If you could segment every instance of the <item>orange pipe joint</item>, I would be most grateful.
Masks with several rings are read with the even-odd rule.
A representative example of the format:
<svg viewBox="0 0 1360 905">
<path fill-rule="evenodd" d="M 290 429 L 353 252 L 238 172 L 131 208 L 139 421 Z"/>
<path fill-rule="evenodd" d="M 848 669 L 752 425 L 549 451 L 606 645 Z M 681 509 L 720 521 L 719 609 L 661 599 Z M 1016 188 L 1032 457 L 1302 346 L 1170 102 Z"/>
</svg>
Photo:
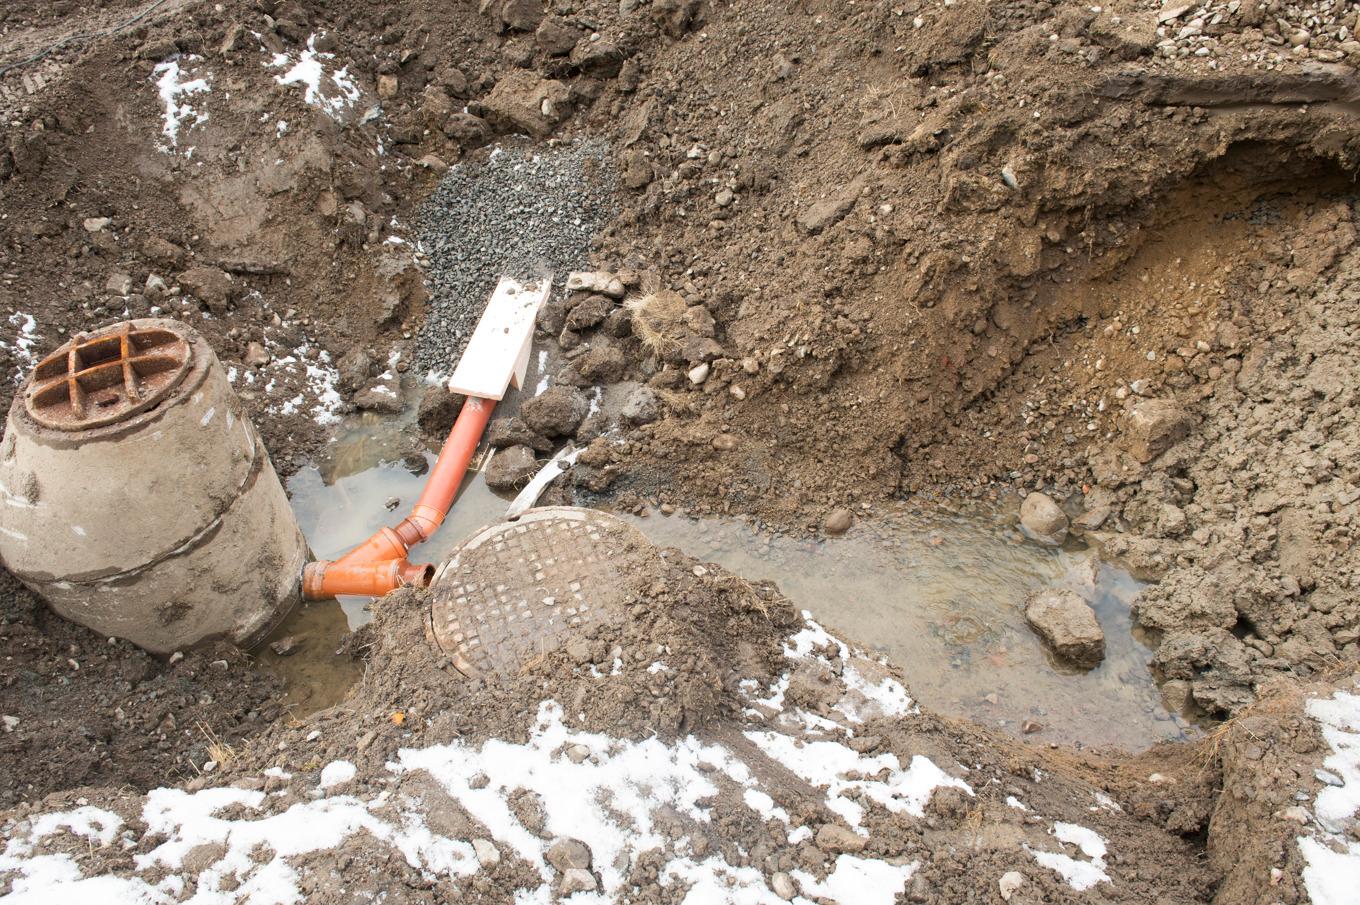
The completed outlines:
<svg viewBox="0 0 1360 905">
<path fill-rule="evenodd" d="M 342 595 L 381 596 L 401 586 L 427 587 L 434 575 L 434 565 L 410 563 L 407 559 L 409 549 L 432 536 L 444 520 L 460 487 L 496 404 L 495 400 L 469 397 L 465 402 L 411 514 L 394 528 L 384 527 L 338 560 L 311 562 L 304 568 L 303 595 L 310 600 L 326 599 Z"/>
<path fill-rule="evenodd" d="M 319 561 L 308 564 L 304 572 L 304 594 L 308 600 L 327 599 L 344 595 L 380 597 L 399 587 L 407 586 L 426 587 L 433 578 L 434 566 L 429 564 L 414 564 L 404 559 L 375 562 Z"/>
</svg>

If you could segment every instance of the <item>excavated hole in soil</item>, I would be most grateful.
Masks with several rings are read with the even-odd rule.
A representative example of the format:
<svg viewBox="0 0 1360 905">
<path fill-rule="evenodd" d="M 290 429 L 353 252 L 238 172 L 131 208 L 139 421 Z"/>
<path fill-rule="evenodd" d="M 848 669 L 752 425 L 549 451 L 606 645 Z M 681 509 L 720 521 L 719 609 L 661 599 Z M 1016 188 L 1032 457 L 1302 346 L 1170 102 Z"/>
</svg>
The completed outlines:
<svg viewBox="0 0 1360 905">
<path fill-rule="evenodd" d="M 865 642 L 905 671 L 915 697 L 930 708 L 1040 740 L 1135 749 L 1197 733 L 1193 724 L 1163 708 L 1147 666 L 1152 652 L 1132 630 L 1129 605 L 1141 584 L 1122 569 L 1099 563 L 1092 549 L 1077 541 L 1057 550 L 1026 541 L 1016 525 L 1016 503 L 1000 508 L 976 506 L 965 511 L 899 505 L 860 520 L 847 536 L 827 539 L 802 538 L 757 529 L 738 519 L 699 519 L 655 511 L 627 518 L 655 542 L 719 564 L 751 580 L 773 580 L 790 599 L 833 630 Z M 315 555 L 336 557 L 403 512 L 420 492 L 435 452 L 410 449 L 414 406 L 398 417 L 356 417 L 338 436 L 325 460 L 299 471 L 287 482 L 293 506 Z M 298 715 L 338 703 L 363 669 L 343 646 L 347 634 L 372 619 L 369 598 L 350 598 L 302 605 L 269 639 L 302 638 L 297 651 L 283 658 L 263 647 L 260 664 L 287 681 L 287 703 Z M 1107 636 L 1106 660 L 1090 672 L 1075 670 L 1055 660 L 1024 622 L 1023 609 L 1027 594 L 1050 587 L 1069 587 L 1091 600 Z M 502 520 L 509 501 L 488 488 L 479 472 L 468 478 L 442 529 L 413 553 L 413 560 L 443 561 L 461 541 L 482 527 Z M 546 357 L 536 359 L 525 385 L 532 388 L 552 365 Z M 513 397 L 504 404 L 507 414 L 517 405 Z"/>
<path fill-rule="evenodd" d="M 999 508 L 930 508 L 905 504 L 881 509 L 844 538 L 812 540 L 759 531 L 741 520 L 660 516 L 633 519 L 651 540 L 718 563 L 750 579 L 773 579 L 795 604 L 843 635 L 864 641 L 904 670 L 919 701 L 935 710 L 1047 741 L 1141 749 L 1157 741 L 1196 736 L 1200 715 L 1168 712 L 1148 666 L 1155 643 L 1133 621 L 1130 607 L 1143 584 L 1078 540 L 1059 550 L 1037 546 L 1018 533 L 1013 502 Z M 1127 378 L 1159 383 L 1159 369 L 1142 351 L 1152 332 L 1193 336 L 1218 320 L 1222 284 L 1263 235 L 1288 231 L 1314 199 L 1349 190 L 1349 178 L 1337 168 L 1312 157 L 1280 167 L 1281 150 L 1263 145 L 1239 145 L 1157 203 L 1125 248 L 1100 262 L 1085 281 L 1057 285 L 1043 297 L 1049 332 L 1043 345 L 1034 342 L 991 400 L 1007 392 L 1026 392 L 1069 360 L 1097 357 Z M 289 482 L 290 496 L 312 548 L 321 557 L 336 557 L 392 519 L 418 495 L 434 451 L 412 452 L 402 441 L 412 430 L 413 408 L 399 418 L 358 418 L 332 445 L 326 461 L 300 471 Z M 362 669 L 347 653 L 335 653 L 347 633 L 372 618 L 365 599 L 302 606 L 273 636 L 305 638 L 297 653 L 282 658 L 265 648 L 261 664 L 289 681 L 289 703 L 300 713 L 337 703 Z M 1107 658 L 1088 673 L 1058 663 L 1023 621 L 1024 600 L 1033 591 L 1070 587 L 1089 599 L 1107 635 Z M 476 475 L 468 480 L 443 529 L 414 555 L 437 563 L 476 529 L 501 519 L 507 504 Z M 1090 341 L 1080 327 L 1113 320 L 1124 323 Z M 527 385 L 535 388 L 550 371 L 545 356 L 538 356 Z"/>
<path fill-rule="evenodd" d="M 759 530 L 738 519 L 700 519 L 657 512 L 628 518 L 652 541 L 716 563 L 750 580 L 772 580 L 796 604 L 838 634 L 860 640 L 904 670 L 915 698 L 932 709 L 1035 738 L 1073 744 L 1112 745 L 1135 751 L 1157 741 L 1197 734 L 1194 725 L 1163 707 L 1148 667 L 1152 652 L 1131 625 L 1130 604 L 1142 584 L 1120 568 L 1100 563 L 1093 550 L 1076 541 L 1061 549 L 1041 547 L 1024 538 L 1016 525 L 1016 504 L 997 509 L 978 507 L 963 511 L 900 505 L 859 521 L 846 537 L 813 540 Z M 374 422 L 357 426 L 334 445 L 335 454 L 325 468 L 306 468 L 288 483 L 300 524 L 318 556 L 339 554 L 394 518 L 383 504 L 397 498 L 399 512 L 418 494 L 424 479 L 387 451 L 400 423 Z M 333 654 L 345 634 L 372 619 L 366 598 L 303 605 L 275 636 L 306 636 L 298 652 L 284 659 L 266 651 L 261 662 L 289 682 L 289 703 L 302 712 L 337 703 L 361 669 L 347 654 Z M 1090 672 L 1075 670 L 1055 660 L 1024 622 L 1025 597 L 1044 588 L 1071 588 L 1091 600 L 1108 640 L 1105 660 Z M 480 473 L 468 479 L 443 528 L 412 555 L 439 562 L 473 531 L 502 519 L 508 502 L 487 488 Z"/>
<path fill-rule="evenodd" d="M 1261 254 L 1261 243 L 1288 241 L 1319 200 L 1355 195 L 1354 177 L 1331 161 L 1265 143 L 1246 142 L 1230 147 L 1226 153 L 1153 204 L 1145 222 L 1123 244 L 1126 254 L 1112 253 L 1094 265 L 1088 279 L 1055 285 L 1036 307 L 1047 312 L 1054 334 L 1026 350 L 1024 362 L 1007 380 L 1025 392 L 1048 371 L 1064 367 L 1064 362 L 1102 359 L 1101 369 L 1129 385 L 1140 378 L 1152 382 L 1150 395 L 1166 395 L 1193 383 L 1166 374 L 1165 355 L 1149 361 L 1144 350 L 1176 340 L 1185 347 L 1212 333 L 1218 322 L 1233 317 L 1226 287 Z M 1088 323 L 1105 325 L 1092 342 L 1082 335 L 1080 328 Z"/>
</svg>

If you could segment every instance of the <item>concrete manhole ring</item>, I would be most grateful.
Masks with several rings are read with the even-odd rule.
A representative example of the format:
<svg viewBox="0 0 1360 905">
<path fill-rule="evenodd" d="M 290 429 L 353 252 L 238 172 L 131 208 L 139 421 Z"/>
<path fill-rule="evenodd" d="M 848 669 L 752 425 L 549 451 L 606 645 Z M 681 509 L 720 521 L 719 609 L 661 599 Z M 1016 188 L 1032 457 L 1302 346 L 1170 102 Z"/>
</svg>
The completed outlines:
<svg viewBox="0 0 1360 905">
<path fill-rule="evenodd" d="M 626 593 L 618 566 L 620 555 L 626 548 L 649 545 L 641 533 L 614 516 L 594 510 L 571 507 L 546 507 L 527 511 L 519 520 L 488 526 L 460 544 L 431 584 L 432 602 L 427 627 L 432 643 L 452 660 L 455 667 L 468 676 L 514 675 L 530 662 L 567 642 L 570 636 L 621 607 Z"/>
</svg>

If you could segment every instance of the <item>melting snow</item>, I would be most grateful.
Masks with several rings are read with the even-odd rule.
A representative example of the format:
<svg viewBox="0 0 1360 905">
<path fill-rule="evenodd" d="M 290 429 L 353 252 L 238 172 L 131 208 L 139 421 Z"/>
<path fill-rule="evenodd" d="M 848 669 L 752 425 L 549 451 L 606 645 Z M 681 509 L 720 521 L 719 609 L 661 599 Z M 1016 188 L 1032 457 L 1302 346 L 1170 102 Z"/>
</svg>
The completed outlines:
<svg viewBox="0 0 1360 905">
<path fill-rule="evenodd" d="M 15 382 L 21 382 L 35 360 L 34 349 L 40 338 L 36 332 L 37 322 L 33 316 L 18 311 L 8 317 L 9 324 L 17 329 L 12 343 L 0 343 L 10 350 L 16 362 Z"/>
<path fill-rule="evenodd" d="M 664 806 L 700 823 L 710 819 L 698 802 L 718 793 L 718 788 L 698 764 L 709 763 L 738 783 L 750 782 L 749 770 L 721 747 L 706 745 L 691 737 L 670 746 L 656 738 L 634 743 L 613 739 L 606 735 L 571 731 L 563 724 L 561 707 L 550 701 L 540 705 L 537 722 L 526 745 L 516 745 L 494 738 L 475 748 L 459 743 L 401 752 L 395 769 L 428 771 L 466 811 L 485 826 L 494 838 L 534 866 L 546 882 L 552 875 L 545 862 L 546 842 L 521 824 L 507 799 L 520 788 L 540 795 L 548 835 L 577 837 L 591 848 L 607 895 L 621 890 L 626 876 L 614 865 L 621 854 L 632 858 L 647 850 L 665 847 L 666 839 L 655 824 L 654 812 Z M 576 764 L 560 752 L 577 743 L 591 748 L 599 756 Z M 633 826 L 620 826 L 610 812 L 628 814 Z M 474 777 L 490 780 L 482 787 L 474 788 Z"/>
<path fill-rule="evenodd" d="M 540 376 L 534 391 L 535 396 L 540 395 L 547 390 L 550 382 L 550 378 L 546 371 L 548 355 L 546 350 L 539 350 L 537 360 L 537 366 Z"/>
<path fill-rule="evenodd" d="M 1314 804 L 1314 817 L 1317 827 L 1310 834 L 1299 836 L 1298 843 L 1306 864 L 1302 872 L 1305 885 L 1314 905 L 1343 905 L 1354 901 L 1355 890 L 1360 877 L 1360 845 L 1346 835 L 1354 827 L 1360 804 L 1360 695 L 1337 690 L 1331 698 L 1310 700 L 1306 707 L 1308 714 L 1318 721 L 1323 737 L 1333 752 L 1324 760 L 1324 767 L 1343 781 L 1339 786 L 1326 785 L 1318 794 Z"/>
<path fill-rule="evenodd" d="M 795 871 L 791 874 L 801 885 L 804 892 L 812 896 L 822 896 L 838 903 L 853 903 L 857 905 L 892 905 L 903 891 L 917 867 L 917 863 L 899 866 L 880 861 L 843 854 L 837 858 L 833 872 L 822 882 L 802 871 Z"/>
<path fill-rule="evenodd" d="M 1030 850 L 1037 863 L 1060 874 L 1075 891 L 1083 891 L 1103 882 L 1112 882 L 1104 870 L 1107 850 L 1106 841 L 1092 830 L 1071 823 L 1055 822 L 1052 831 L 1055 837 L 1062 842 L 1074 845 L 1090 860 L 1080 860 L 1063 853 L 1055 853 Z"/>
<path fill-rule="evenodd" d="M 602 889 L 571 897 L 579 905 L 629 897 L 628 876 L 642 854 L 660 855 L 658 877 L 686 903 L 722 902 L 781 905 L 762 870 L 729 864 L 721 847 L 700 857 L 688 839 L 667 829 L 674 819 L 715 826 L 711 810 L 721 790 L 736 790 L 717 807 L 746 809 L 755 820 L 780 823 L 791 845 L 812 838 L 812 827 L 795 825 L 779 788 L 764 786 L 754 770 L 727 748 L 688 736 L 670 744 L 655 737 L 636 742 L 567 727 L 560 704 L 543 701 L 524 745 L 493 738 L 474 746 L 460 740 L 421 749 L 402 749 L 386 771 L 355 789 L 381 788 L 413 771 L 428 774 L 479 827 L 469 835 L 487 835 L 534 868 L 542 883 L 519 892 L 516 902 L 553 902 L 553 871 L 546 862 L 546 839 L 568 835 L 589 845 Z M 114 813 L 93 808 L 50 814 L 4 827 L 10 841 L 0 856 L 0 884 L 10 882 L 15 902 L 85 901 L 155 903 L 179 900 L 192 881 L 197 902 L 242 901 L 288 905 L 305 901 L 306 873 L 326 864 L 307 857 L 365 832 L 435 882 L 476 873 L 480 868 L 470 841 L 442 836 L 429 829 L 425 801 L 388 791 L 362 798 L 357 792 L 320 795 L 270 814 L 275 797 L 261 791 L 222 787 L 192 793 L 179 789 L 155 789 L 143 799 L 137 835 Z M 825 789 L 827 806 L 858 829 L 869 806 L 919 816 L 934 789 L 947 786 L 973 791 L 920 755 L 904 769 L 893 753 L 866 757 L 837 742 L 812 740 L 799 745 L 794 735 L 752 730 L 746 737 L 804 779 Z M 823 880 L 803 870 L 791 874 L 803 893 L 793 898 L 794 905 L 810 905 L 814 896 L 857 905 L 889 905 L 903 893 L 917 866 L 843 854 Z M 67 833 L 67 848 L 114 845 L 138 850 L 124 876 L 86 877 L 72 855 L 49 852 Z M 1059 824 L 1054 834 L 1081 847 L 1103 867 L 1104 841 L 1088 831 Z M 525 791 L 535 793 L 542 803 L 543 832 L 528 829 L 512 804 Z M 358 774 L 352 762 L 335 760 L 320 771 L 317 790 L 335 789 Z M 790 644 L 791 656 L 807 656 L 829 636 L 814 624 Z M 185 866 L 190 851 L 216 845 L 215 860 L 196 868 Z M 593 755 L 577 764 L 566 751 L 584 744 Z M 284 770 L 271 766 L 264 775 L 287 780 Z M 906 706 L 895 692 L 887 700 Z"/>
<path fill-rule="evenodd" d="M 764 731 L 749 731 L 744 734 L 766 755 L 809 782 L 827 788 L 827 807 L 859 830 L 865 808 L 855 800 L 862 798 L 877 802 L 890 811 L 920 817 L 924 815 L 924 807 L 935 789 L 950 786 L 961 789 L 971 796 L 973 791 L 966 783 L 945 773 L 925 756 L 913 756 L 909 768 L 904 771 L 898 758 L 890 753 L 867 757 L 838 742 L 830 741 L 803 742 L 783 733 Z M 848 774 L 871 776 L 887 770 L 886 778 L 874 780 L 845 778 Z"/>
<path fill-rule="evenodd" d="M 158 901 L 162 899 L 151 886 L 140 880 L 111 877 L 85 878 L 75 859 L 64 853 L 41 854 L 34 852 L 39 844 L 64 832 L 83 839 L 88 846 L 107 846 L 113 843 L 123 821 L 117 814 L 94 807 L 83 806 L 71 811 L 48 813 L 5 830 L 9 840 L 0 856 L 0 874 L 13 871 L 10 894 L 4 898 L 7 903 L 41 905 L 57 901 L 52 894 L 59 889 L 62 894 L 61 901 L 120 902 Z M 162 882 L 161 889 L 170 891 Z"/>
<path fill-rule="evenodd" d="M 275 78 L 278 83 L 284 85 L 300 85 L 304 87 L 304 100 L 307 104 L 318 107 L 334 119 L 340 119 L 346 110 L 359 100 L 361 93 L 345 66 L 328 73 L 324 64 L 334 58 L 334 54 L 315 51 L 315 34 L 308 38 L 307 47 L 296 60 L 288 53 L 276 53 L 268 65 L 275 68 L 289 67 L 285 73 Z"/>
<path fill-rule="evenodd" d="M 264 369 L 270 374 L 264 389 L 266 394 L 272 395 L 277 385 L 277 376 L 294 375 L 305 385 L 306 393 L 299 393 L 281 402 L 271 404 L 270 409 L 274 413 L 289 416 L 304 411 L 308 393 L 316 400 L 311 412 L 314 421 L 323 427 L 339 423 L 345 402 L 338 391 L 339 375 L 331 362 L 331 355 L 324 350 L 318 351 L 314 361 L 301 360 L 311 349 L 305 343 L 291 354 L 273 358 Z M 253 375 L 246 371 L 246 383 L 254 383 Z M 284 387 L 292 389 L 292 384 L 288 383 Z"/>
<path fill-rule="evenodd" d="M 872 663 L 853 656 L 852 648 L 829 633 L 812 618 L 810 612 L 804 611 L 805 628 L 789 638 L 784 647 L 785 656 L 792 660 L 817 659 L 830 665 L 833 658 L 839 663 L 841 680 L 855 694 L 846 694 L 834 708 L 851 723 L 860 723 L 873 716 L 892 717 L 906 716 L 916 711 L 904 686 L 889 676 L 873 679 L 865 675 L 856 659 L 871 668 Z M 754 703 L 776 710 L 782 710 L 791 675 L 787 673 L 771 686 L 769 696 L 759 699 L 754 699 Z M 832 655 L 813 654 L 825 650 L 835 651 Z M 799 714 L 806 724 L 811 715 Z"/>
<path fill-rule="evenodd" d="M 321 772 L 318 784 L 319 788 L 324 789 L 337 785 L 341 785 L 353 779 L 357 771 L 355 765 L 347 761 L 340 760 L 328 764 Z"/>
<path fill-rule="evenodd" d="M 209 113 L 195 109 L 186 98 L 199 94 L 206 94 L 210 91 L 209 78 L 205 76 L 184 79 L 179 59 L 172 59 L 157 65 L 152 72 L 164 109 L 162 134 L 165 140 L 161 147 L 162 152 L 171 153 L 178 147 L 181 124 L 190 129 L 209 120 Z M 196 62 L 202 58 L 192 55 L 183 58 L 184 63 Z M 192 153 L 191 147 L 185 153 Z"/>
</svg>

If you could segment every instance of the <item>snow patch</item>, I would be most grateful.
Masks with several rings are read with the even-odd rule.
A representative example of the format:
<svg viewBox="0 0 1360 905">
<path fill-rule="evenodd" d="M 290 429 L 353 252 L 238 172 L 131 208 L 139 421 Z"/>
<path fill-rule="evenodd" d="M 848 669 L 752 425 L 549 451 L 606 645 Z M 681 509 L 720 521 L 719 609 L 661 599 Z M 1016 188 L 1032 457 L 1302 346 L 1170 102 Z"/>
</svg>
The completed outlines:
<svg viewBox="0 0 1360 905">
<path fill-rule="evenodd" d="M 181 67 L 181 57 L 159 63 L 153 70 L 153 77 L 164 109 L 161 151 L 172 154 L 178 148 L 181 126 L 188 130 L 208 121 L 209 115 L 205 110 L 197 109 L 186 99 L 195 95 L 207 95 L 210 91 L 210 77 L 205 75 L 191 77 Z M 192 55 L 182 58 L 185 64 L 201 61 L 201 57 Z M 185 155 L 192 154 L 192 148 L 188 148 Z"/>
<path fill-rule="evenodd" d="M 306 359 L 311 347 L 305 343 L 290 354 L 275 357 L 264 367 L 270 378 L 263 389 L 266 395 L 273 395 L 279 377 L 285 377 L 284 390 L 304 390 L 280 402 L 272 402 L 268 408 L 272 413 L 287 416 L 295 415 L 307 409 L 309 395 L 313 401 L 309 414 L 317 424 L 324 427 L 339 423 L 345 403 L 339 391 L 339 375 L 327 351 L 319 350 L 313 360 Z M 247 371 L 246 383 L 254 383 L 252 375 Z"/>
<path fill-rule="evenodd" d="M 549 388 L 550 378 L 547 371 L 548 354 L 546 350 L 539 350 L 537 358 L 537 368 L 540 376 L 534 391 L 534 397 L 540 395 Z"/>
<path fill-rule="evenodd" d="M 196 876 L 199 895 L 209 897 L 227 894 L 223 880 L 239 883 L 238 900 L 291 903 L 303 901 L 299 885 L 300 875 L 288 860 L 339 846 L 354 833 L 366 832 L 395 849 L 412 867 L 435 875 L 467 876 L 479 868 L 471 844 L 434 835 L 417 811 L 391 808 L 391 822 L 373 814 L 390 808 L 384 795 L 367 803 L 348 795 L 295 804 L 283 812 L 249 820 L 248 812 L 258 810 L 267 798 L 263 792 L 226 787 L 191 793 L 176 789 L 159 789 L 149 792 L 141 815 L 149 835 L 165 839 L 148 853 L 134 856 L 134 864 L 140 872 L 161 867 L 180 871 L 186 854 L 202 844 L 222 844 L 226 853 Z M 228 819 L 218 815 L 225 809 L 244 809 L 248 814 Z"/>
<path fill-rule="evenodd" d="M 326 765 L 321 772 L 318 783 L 320 790 L 346 783 L 353 779 L 357 772 L 355 765 L 349 761 L 339 760 Z"/>
<path fill-rule="evenodd" d="M 528 742 L 523 746 L 492 738 L 476 748 L 458 742 L 419 750 L 402 750 L 392 770 L 425 770 L 500 843 L 506 845 L 537 869 L 546 883 L 553 876 L 545 861 L 546 842 L 521 824 L 508 800 L 518 789 L 528 789 L 541 797 L 548 836 L 572 836 L 590 845 L 606 893 L 611 895 L 622 889 L 626 876 L 615 866 L 650 849 L 663 848 L 667 841 L 656 825 L 655 812 L 664 806 L 699 822 L 708 822 L 709 814 L 698 802 L 717 794 L 719 788 L 698 765 L 705 762 L 743 786 L 751 780 L 748 769 L 722 748 L 688 737 L 670 746 L 655 737 L 637 743 L 617 740 L 603 734 L 570 731 L 562 721 L 562 709 L 555 701 L 542 702 Z M 561 752 L 577 744 L 588 746 L 598 756 L 575 764 Z M 631 825 L 619 825 L 614 814 L 627 815 Z M 480 788 L 473 788 L 474 777 L 490 780 Z"/>
<path fill-rule="evenodd" d="M 6 903 L 46 903 L 54 901 L 50 892 L 59 889 L 70 895 L 69 901 L 136 901 L 141 887 L 151 888 L 141 881 L 128 881 L 116 878 L 85 879 L 76 860 L 67 853 L 38 853 L 37 848 L 51 838 L 57 843 L 64 834 L 85 840 L 80 849 L 111 846 L 123 821 L 117 814 L 95 807 L 83 806 L 72 810 L 45 814 L 4 828 L 8 841 L 0 858 L 0 875 L 12 873 L 10 894 L 5 897 Z"/>
<path fill-rule="evenodd" d="M 896 755 L 889 753 L 867 757 L 836 741 L 806 741 L 801 744 L 795 737 L 772 731 L 748 731 L 744 734 L 767 756 L 814 785 L 827 788 L 827 808 L 839 815 L 852 827 L 859 831 L 864 815 L 864 807 L 856 800 L 861 798 L 878 803 L 893 813 L 906 813 L 915 817 L 923 817 L 924 808 L 936 788 L 955 787 L 972 796 L 974 792 L 967 783 L 944 772 L 929 759 L 921 755 L 913 756 L 908 768 L 904 769 Z M 883 779 L 847 779 L 847 775 L 872 776 L 887 771 Z"/>
<path fill-rule="evenodd" d="M 850 691 L 833 708 L 851 724 L 857 724 L 874 717 L 901 717 L 917 711 L 905 687 L 891 676 L 871 677 L 864 671 L 877 672 L 876 665 L 866 658 L 857 656 L 850 646 L 833 636 L 813 619 L 810 612 L 803 611 L 805 626 L 785 642 L 784 655 L 791 660 L 817 659 L 829 666 L 838 666 L 841 679 Z M 776 711 L 782 710 L 791 674 L 791 670 L 771 685 L 769 694 L 763 698 L 753 698 L 753 703 Z"/>
<path fill-rule="evenodd" d="M 1314 905 L 1340 905 L 1354 901 L 1356 884 L 1360 876 L 1360 844 L 1349 838 L 1360 810 L 1360 695 L 1339 690 L 1327 699 L 1308 700 L 1305 711 L 1319 723 L 1322 735 L 1332 751 L 1323 762 L 1324 768 L 1342 780 L 1340 785 L 1325 785 L 1316 796 L 1313 810 L 1315 826 L 1297 839 L 1305 864 L 1302 874 L 1305 886 Z"/>
<path fill-rule="evenodd" d="M 906 885 L 919 865 L 915 862 L 900 866 L 842 853 L 836 860 L 834 870 L 823 882 L 802 871 L 794 871 L 791 875 L 800 885 L 805 895 L 821 897 L 840 903 L 853 903 L 857 905 L 892 905 L 905 890 Z"/>
<path fill-rule="evenodd" d="M 334 54 L 316 51 L 315 46 L 316 34 L 308 38 L 306 49 L 295 59 L 288 53 L 275 54 L 267 65 L 274 68 L 287 68 L 283 74 L 276 77 L 278 83 L 286 86 L 299 85 L 304 87 L 304 103 L 317 107 L 333 119 L 340 120 L 346 111 L 360 99 L 361 93 L 345 66 L 328 72 L 326 64 L 334 58 Z"/>
<path fill-rule="evenodd" d="M 1098 834 L 1087 828 L 1065 822 L 1055 822 L 1051 833 L 1061 842 L 1075 845 L 1088 860 L 1080 860 L 1060 852 L 1042 852 L 1027 848 L 1038 864 L 1056 872 L 1076 891 L 1083 891 L 1103 882 L 1112 882 L 1105 870 L 1106 841 Z"/>
<path fill-rule="evenodd" d="M 41 338 L 37 332 L 37 322 L 33 316 L 22 312 L 15 312 L 9 316 L 8 323 L 17 329 L 13 341 L 8 344 L 0 340 L 0 346 L 8 350 L 16 362 L 15 383 L 21 383 L 35 361 L 34 349 Z"/>
</svg>

